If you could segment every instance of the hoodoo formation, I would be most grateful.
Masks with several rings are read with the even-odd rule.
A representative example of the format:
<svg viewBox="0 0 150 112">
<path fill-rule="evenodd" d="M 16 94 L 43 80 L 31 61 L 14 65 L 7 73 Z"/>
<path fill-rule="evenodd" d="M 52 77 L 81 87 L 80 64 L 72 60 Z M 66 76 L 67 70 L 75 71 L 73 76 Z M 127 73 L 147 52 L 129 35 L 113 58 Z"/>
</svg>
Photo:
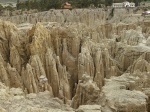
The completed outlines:
<svg viewBox="0 0 150 112">
<path fill-rule="evenodd" d="M 150 20 L 140 15 L 133 13 L 133 9 L 128 10 L 124 9 L 103 10 L 105 9 L 74 9 L 70 10 L 66 9 L 54 10 L 55 9 L 43 12 L 7 17 L 9 16 L 0 16 L 0 27 L 0 112 L 149 112 L 150 110 L 150 40 Z"/>
</svg>

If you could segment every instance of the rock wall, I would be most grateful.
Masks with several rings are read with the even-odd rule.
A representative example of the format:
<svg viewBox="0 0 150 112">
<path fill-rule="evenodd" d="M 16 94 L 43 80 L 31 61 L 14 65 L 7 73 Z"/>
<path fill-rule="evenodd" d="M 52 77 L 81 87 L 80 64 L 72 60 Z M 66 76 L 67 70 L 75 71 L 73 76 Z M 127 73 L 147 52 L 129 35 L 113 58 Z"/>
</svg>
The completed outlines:
<svg viewBox="0 0 150 112">
<path fill-rule="evenodd" d="M 36 24 L 38 22 L 57 22 L 62 24 L 67 23 L 83 23 L 90 26 L 97 25 L 108 22 L 109 23 L 117 23 L 121 22 L 126 23 L 128 24 L 137 22 L 137 23 L 141 21 L 145 21 L 145 18 L 142 16 L 141 15 L 142 12 L 135 13 L 135 10 L 137 10 L 133 8 L 128 9 L 124 8 L 120 9 L 104 8 L 97 8 L 93 9 L 74 9 L 70 10 L 66 9 L 65 10 L 61 9 L 56 9 L 58 10 L 52 9 L 51 9 L 48 11 L 41 12 L 31 11 L 23 13 L 22 15 L 18 13 L 18 15 L 6 16 L 0 16 L 1 19 L 4 20 L 10 21 L 17 24 L 28 23 Z"/>
<path fill-rule="evenodd" d="M 78 22 L 83 23 L 90 25 L 95 23 L 96 24 L 98 22 L 102 22 L 102 23 L 104 22 L 106 17 L 105 17 L 106 15 L 104 10 L 102 9 L 79 9 L 67 10 L 69 9 L 63 10 L 55 10 L 51 9 L 51 10 L 43 12 L 37 13 L 28 14 L 13 16 L 0 17 L 1 19 L 5 20 L 10 21 L 17 24 L 26 23 L 30 23 L 34 24 L 38 22 L 51 22 L 66 23 L 75 22 L 80 23 Z"/>
</svg>

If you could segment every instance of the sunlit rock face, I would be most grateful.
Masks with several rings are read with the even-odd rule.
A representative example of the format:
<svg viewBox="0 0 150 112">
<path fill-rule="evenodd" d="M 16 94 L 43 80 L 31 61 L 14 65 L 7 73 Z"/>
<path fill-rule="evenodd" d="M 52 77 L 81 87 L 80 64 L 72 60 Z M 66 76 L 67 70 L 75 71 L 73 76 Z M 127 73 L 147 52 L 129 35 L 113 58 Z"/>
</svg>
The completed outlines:
<svg viewBox="0 0 150 112">
<path fill-rule="evenodd" d="M 150 86 L 149 82 L 150 70 L 150 29 L 150 22 L 134 22 L 130 23 L 123 22 L 113 23 L 113 18 L 106 23 L 106 19 L 107 15 L 103 9 L 95 9 L 88 10 L 84 9 L 80 10 L 52 10 L 45 12 L 34 14 L 26 20 L 23 15 L 8 18 L 8 20 L 14 21 L 17 25 L 13 24 L 13 23 L 0 20 L 0 95 L 2 95 L 2 103 L 0 103 L 0 110 L 3 112 L 8 111 L 14 107 L 16 100 L 21 101 L 20 108 L 14 108 L 14 112 L 34 112 L 38 111 L 43 112 L 59 111 L 94 112 L 134 112 L 132 111 L 141 112 L 148 112 L 150 109 Z M 17 24 L 27 21 L 31 23 Z M 47 14 L 45 18 L 42 18 L 43 14 Z M 9 109 L 6 107 L 11 103 L 12 103 Z M 25 104 L 29 108 L 23 108 Z M 31 19 L 33 15 L 35 15 L 32 20 Z M 34 20 L 38 16 L 37 21 Z M 42 101 L 44 104 L 42 107 Z"/>
</svg>

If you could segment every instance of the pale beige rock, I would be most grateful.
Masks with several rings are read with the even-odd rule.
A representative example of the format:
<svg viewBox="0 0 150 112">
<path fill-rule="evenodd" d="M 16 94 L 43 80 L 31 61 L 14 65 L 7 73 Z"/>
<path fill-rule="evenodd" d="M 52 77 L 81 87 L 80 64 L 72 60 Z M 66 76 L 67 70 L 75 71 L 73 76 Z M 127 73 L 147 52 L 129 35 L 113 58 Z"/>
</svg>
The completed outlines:
<svg viewBox="0 0 150 112">
<path fill-rule="evenodd" d="M 0 111 L 3 112 L 13 111 L 18 112 L 52 112 L 52 111 L 56 112 L 60 111 L 65 112 L 74 112 L 72 108 L 69 107 L 69 105 L 64 105 L 62 101 L 60 99 L 56 98 L 52 98 L 49 91 L 41 92 L 37 94 L 33 93 L 31 94 L 27 94 L 25 95 L 21 88 L 13 88 L 9 89 L 9 88 L 5 86 L 0 82 Z"/>
<path fill-rule="evenodd" d="M 101 51 L 97 51 L 96 53 L 95 62 L 95 66 L 96 70 L 94 71 L 96 71 L 95 75 L 94 80 L 99 88 L 101 89 L 102 88 L 104 84 L 104 79 L 103 81 L 104 77 L 104 66 L 102 56 L 102 52 Z"/>
<path fill-rule="evenodd" d="M 82 105 L 75 111 L 78 112 L 101 112 L 101 106 L 99 105 Z"/>
<path fill-rule="evenodd" d="M 6 86 L 10 86 L 10 82 L 9 79 L 8 74 L 5 67 L 3 61 L 4 63 L 4 61 L 1 55 L 0 56 L 0 61 L 1 59 L 0 64 L 0 78 L 1 82 L 6 84 Z"/>
<path fill-rule="evenodd" d="M 27 67 L 22 69 L 22 74 L 21 72 L 23 82 L 25 87 L 26 90 L 27 88 L 27 92 L 31 93 L 35 92 L 35 93 L 39 92 L 38 89 L 38 87 L 37 87 L 34 75 L 34 73 L 33 73 L 31 65 L 27 64 L 26 66 Z"/>
<path fill-rule="evenodd" d="M 10 87 L 16 87 L 17 88 L 18 87 L 23 88 L 23 85 L 22 80 L 20 75 L 16 69 L 17 68 L 13 68 L 9 65 L 11 64 L 7 64 L 7 69 L 10 82 Z"/>
<path fill-rule="evenodd" d="M 139 20 L 144 17 L 140 17 L 134 21 L 126 22 L 128 15 L 122 16 L 122 12 L 127 13 L 125 9 L 117 10 L 116 8 L 114 14 L 119 18 L 114 17 L 110 20 L 106 20 L 107 16 L 110 14 L 111 10 L 106 11 L 102 9 L 79 9 L 75 10 L 51 10 L 46 12 L 42 12 L 34 14 L 15 16 L 8 18 L 6 16 L 5 21 L 7 19 L 20 24 L 16 26 L 9 22 L 0 21 L 0 81 L 12 88 L 11 90 L 3 88 L 0 94 L 2 97 L 2 104 L 0 101 L 0 106 L 7 111 L 15 110 L 15 112 L 28 111 L 73 111 L 67 104 L 71 103 L 72 107 L 77 108 L 81 105 L 100 105 L 103 112 L 109 112 L 121 110 L 128 112 L 132 111 L 141 111 L 139 112 L 149 111 L 149 92 L 150 84 L 149 78 L 150 66 L 149 64 L 150 60 L 149 51 L 150 53 L 149 40 L 150 22 L 143 21 L 136 23 Z M 82 111 L 89 111 L 87 107 Z M 52 97 L 59 97 L 58 98 L 52 100 Z M 25 21 L 30 24 L 22 24 Z M 86 76 L 82 77 L 83 74 L 89 74 Z M 65 108 L 63 103 L 65 103 L 67 107 Z M 148 109 L 144 106 L 148 104 Z M 13 89 L 17 87 L 22 89 Z M 122 23 L 118 22 L 122 19 Z M 43 21 L 40 24 L 39 21 Z"/>
<path fill-rule="evenodd" d="M 104 86 L 102 91 L 103 91 L 106 97 L 107 102 L 105 103 L 112 109 L 116 111 L 121 111 L 130 112 L 134 111 L 141 112 L 147 112 L 147 108 L 146 106 L 147 102 L 146 102 L 148 97 L 143 93 L 139 91 L 134 90 L 134 88 L 141 86 L 136 84 L 140 84 L 139 81 L 141 80 L 140 77 L 136 76 L 137 75 L 133 76 L 130 74 L 123 74 L 122 76 L 118 77 L 113 77 L 109 79 L 106 80 L 106 85 Z M 131 90 L 133 91 L 130 91 Z"/>
<path fill-rule="evenodd" d="M 49 48 L 46 54 L 46 60 L 47 74 L 49 81 L 50 85 L 51 84 L 54 96 L 57 97 L 58 97 L 59 93 L 59 80 L 58 73 L 56 67 L 56 62 L 53 56 L 53 53 Z"/>
<path fill-rule="evenodd" d="M 10 64 L 15 68 L 16 68 L 19 73 L 21 72 L 21 65 L 22 61 L 21 63 L 21 58 L 18 51 L 17 50 L 15 46 L 12 46 L 10 49 Z"/>
<path fill-rule="evenodd" d="M 0 112 L 6 112 L 6 110 L 0 107 Z"/>
<path fill-rule="evenodd" d="M 62 23 L 79 22 L 84 23 L 89 25 L 93 24 L 92 25 L 98 21 L 103 22 L 105 21 L 105 17 L 106 15 L 104 10 L 102 9 L 73 9 L 72 11 L 68 10 L 52 10 L 54 9 L 47 11 L 38 13 L 28 14 L 18 16 L 6 17 L 0 17 L 1 18 L 4 20 L 6 20 L 10 21 L 14 23 L 20 24 L 21 23 L 26 23 L 26 22 L 34 24 L 38 22 L 55 22 Z"/>
<path fill-rule="evenodd" d="M 93 103 L 97 101 L 98 100 L 99 100 L 100 89 L 98 88 L 95 82 L 93 82 L 90 76 L 86 74 L 83 74 L 81 82 L 80 80 L 77 86 L 76 93 L 72 100 L 72 104 L 71 104 L 73 108 L 77 108 L 80 106 L 78 105 L 83 105 L 90 104 L 91 102 Z"/>
</svg>

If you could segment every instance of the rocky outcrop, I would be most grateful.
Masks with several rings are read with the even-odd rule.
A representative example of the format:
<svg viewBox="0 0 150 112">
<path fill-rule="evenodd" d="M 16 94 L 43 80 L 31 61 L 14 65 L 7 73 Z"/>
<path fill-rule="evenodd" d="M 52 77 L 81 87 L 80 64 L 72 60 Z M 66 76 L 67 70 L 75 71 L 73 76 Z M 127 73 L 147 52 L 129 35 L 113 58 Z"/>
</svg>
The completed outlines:
<svg viewBox="0 0 150 112">
<path fill-rule="evenodd" d="M 37 21 L 45 21 L 34 24 L 21 24 L 16 26 L 10 22 L 0 21 L 0 82 L 11 88 L 21 88 L 14 91 L 23 91 L 18 93 L 13 92 L 14 95 L 10 96 L 14 98 L 21 99 L 21 109 L 24 104 L 22 101 L 36 103 L 36 106 L 28 105 L 27 111 L 53 111 L 53 108 L 46 107 L 50 103 L 44 103 L 45 107 L 40 104 L 38 104 L 44 100 L 50 100 L 59 98 L 61 103 L 68 105 L 68 104 L 79 111 L 97 111 L 112 112 L 123 111 L 127 112 L 134 111 L 145 112 L 149 110 L 150 99 L 149 88 L 149 73 L 150 69 L 149 64 L 150 60 L 149 55 L 150 50 L 149 45 L 149 22 L 126 24 L 128 23 L 122 23 L 114 24 L 108 22 L 110 21 L 105 22 L 105 14 L 103 10 L 99 9 L 95 9 L 88 10 L 80 9 L 76 11 L 74 10 L 52 10 L 27 16 L 25 20 L 22 14 L 21 19 L 22 20 L 18 21 L 18 16 L 9 18 L 19 23 L 27 20 L 32 23 L 36 22 L 35 18 L 38 16 Z M 5 106 L 1 104 L 0 109 L 3 111 L 9 111 Z M 9 96 L 9 89 L 9 87 L 4 91 L 8 95 L 5 95 L 1 98 Z M 64 110 L 61 108 L 57 108 L 58 104 L 54 111 L 59 111 Z M 86 105 L 97 105 L 89 109 Z M 1 102 L 7 103 L 7 98 Z M 40 94 L 44 94 L 46 96 L 37 96 Z M 54 22 L 44 22 L 46 21 L 56 21 Z M 36 97 L 42 98 L 40 100 Z M 30 18 L 34 15 L 33 19 Z M 85 107 L 80 106 L 85 105 Z"/>
<path fill-rule="evenodd" d="M 146 19 L 142 16 L 141 15 L 142 12 L 136 13 L 135 15 L 134 10 L 135 9 L 119 9 L 105 8 L 107 9 L 101 8 L 97 8 L 93 9 L 83 9 L 61 10 L 63 9 L 58 10 L 50 9 L 49 11 L 41 12 L 37 12 L 39 13 L 33 11 L 25 12 L 25 13 L 21 15 L 18 11 L 18 15 L 14 15 L 13 12 L 11 16 L 10 15 L 4 16 L 0 16 L 1 19 L 5 20 L 10 21 L 17 24 L 26 23 L 30 23 L 34 24 L 38 22 L 56 22 L 64 24 L 65 23 L 82 23 L 86 24 L 90 26 L 96 25 L 107 22 L 112 23 L 117 23 L 121 22 L 129 24 L 137 22 L 137 23 L 145 20 Z"/>
<path fill-rule="evenodd" d="M 40 92 L 37 94 L 33 93 L 25 95 L 25 93 L 21 90 L 23 89 L 16 88 L 12 88 L 10 89 L 2 84 L 1 82 L 0 85 L 0 111 L 3 112 L 15 111 L 16 112 L 53 112 L 60 112 L 58 111 L 67 112 L 74 112 L 72 108 L 69 107 L 69 105 L 65 105 L 60 99 L 56 98 L 52 98 L 49 91 L 41 92 Z"/>
<path fill-rule="evenodd" d="M 38 22 L 53 22 L 64 23 L 77 22 L 84 23 L 90 25 L 92 25 L 94 23 L 96 24 L 100 19 L 102 23 L 103 21 L 104 23 L 106 16 L 105 18 L 106 14 L 105 14 L 106 12 L 102 9 L 81 9 L 65 10 L 55 10 L 51 9 L 51 10 L 43 12 L 28 14 L 12 16 L 13 17 L 8 16 L 4 17 L 0 17 L 1 19 L 5 20 L 10 21 L 17 24 L 24 23 L 28 23 L 26 22 L 34 24 Z"/>
<path fill-rule="evenodd" d="M 142 74 L 141 76 L 141 73 L 136 73 L 132 74 L 126 73 L 119 77 L 112 77 L 111 79 L 107 79 L 106 81 L 106 85 L 104 86 L 102 91 L 103 91 L 106 97 L 107 103 L 112 110 L 119 111 L 123 111 L 127 112 L 134 111 L 141 112 L 139 111 L 146 112 L 147 112 L 147 105 L 148 97 L 142 92 L 141 92 L 147 85 L 148 87 L 147 83 L 146 85 L 148 78 L 146 79 L 144 78 L 150 75 L 146 74 Z"/>
<path fill-rule="evenodd" d="M 82 77 L 82 81 L 79 81 L 78 85 L 77 86 L 76 93 L 72 100 L 72 106 L 73 108 L 77 108 L 80 106 L 78 105 L 83 105 L 92 103 L 97 102 L 95 101 L 99 99 L 100 90 L 97 86 L 96 83 L 94 83 L 90 77 L 91 76 L 89 76 L 86 74 L 85 73 Z"/>
<path fill-rule="evenodd" d="M 90 111 L 95 112 L 101 112 L 101 106 L 99 105 L 83 105 L 79 107 L 76 112 L 92 112 Z"/>
</svg>

